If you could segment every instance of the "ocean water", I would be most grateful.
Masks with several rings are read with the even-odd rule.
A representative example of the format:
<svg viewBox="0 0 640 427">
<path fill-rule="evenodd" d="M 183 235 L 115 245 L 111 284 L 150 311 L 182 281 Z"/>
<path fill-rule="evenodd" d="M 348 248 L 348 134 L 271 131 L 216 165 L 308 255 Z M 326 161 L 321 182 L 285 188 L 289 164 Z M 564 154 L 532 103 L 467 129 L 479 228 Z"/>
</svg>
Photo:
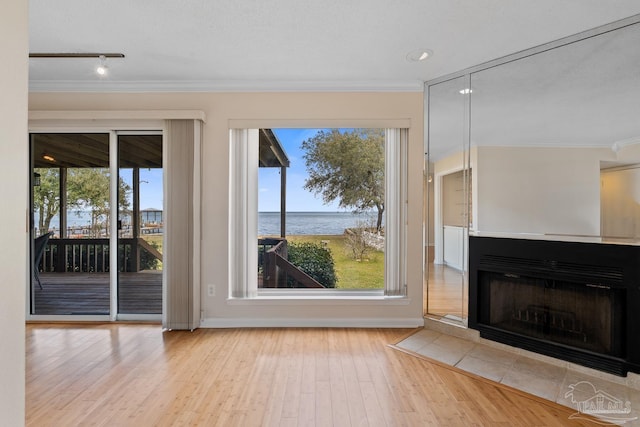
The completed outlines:
<svg viewBox="0 0 640 427">
<path fill-rule="evenodd" d="M 288 212 L 286 218 L 286 235 L 342 235 L 346 228 L 354 227 L 362 223 L 375 225 L 376 213 L 372 212 L 357 214 L 350 212 Z M 280 236 L 280 212 L 259 212 L 258 219 L 258 236 Z M 68 226 L 72 228 L 90 225 L 90 212 L 68 212 Z M 52 220 L 52 226 L 57 227 L 58 216 Z M 38 220 L 36 213 L 35 218 L 36 225 Z"/>
<path fill-rule="evenodd" d="M 346 228 L 354 227 L 363 222 L 368 224 L 372 221 L 375 226 L 376 213 L 368 213 L 356 214 L 349 212 L 287 212 L 286 217 L 286 235 L 339 235 L 343 234 Z M 259 212 L 258 219 L 258 236 L 280 236 L 280 212 Z"/>
</svg>

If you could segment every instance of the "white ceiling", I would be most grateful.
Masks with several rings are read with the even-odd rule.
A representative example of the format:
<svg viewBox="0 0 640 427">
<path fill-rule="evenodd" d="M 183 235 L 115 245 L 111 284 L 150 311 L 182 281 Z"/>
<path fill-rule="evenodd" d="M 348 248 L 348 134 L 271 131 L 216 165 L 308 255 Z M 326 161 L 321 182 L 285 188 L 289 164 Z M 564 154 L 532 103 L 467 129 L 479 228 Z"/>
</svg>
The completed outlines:
<svg viewBox="0 0 640 427">
<path fill-rule="evenodd" d="M 102 0 L 30 0 L 30 52 L 122 52 L 126 58 L 108 60 L 109 76 L 101 79 L 94 73 L 95 59 L 30 59 L 30 86 L 32 91 L 63 90 L 377 90 L 421 91 L 422 82 L 500 57 L 640 13 L 640 1 L 633 0 L 395 0 Z M 419 63 L 406 61 L 406 54 L 419 47 L 433 50 L 433 57 Z"/>
</svg>

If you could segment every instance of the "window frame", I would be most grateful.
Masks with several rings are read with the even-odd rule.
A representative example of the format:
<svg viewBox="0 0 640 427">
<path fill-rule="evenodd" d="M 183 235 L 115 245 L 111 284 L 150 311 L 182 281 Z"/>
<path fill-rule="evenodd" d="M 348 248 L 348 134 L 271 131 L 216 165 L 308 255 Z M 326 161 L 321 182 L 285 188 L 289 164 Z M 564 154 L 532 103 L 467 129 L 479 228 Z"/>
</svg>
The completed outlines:
<svg viewBox="0 0 640 427">
<path fill-rule="evenodd" d="M 270 289 L 258 288 L 257 263 L 257 250 L 251 250 L 257 246 L 258 192 L 258 148 L 259 128 L 305 128 L 300 126 L 249 125 L 243 121 L 236 124 L 230 122 L 229 139 L 230 178 L 229 183 L 229 266 L 228 302 L 232 304 L 257 303 L 264 304 L 290 302 L 294 304 L 304 301 L 335 303 L 337 299 L 351 303 L 359 301 L 366 303 L 379 301 L 408 304 L 406 274 L 408 154 L 408 126 L 404 123 L 394 123 L 395 127 L 385 126 L 355 126 L 351 125 L 333 126 L 308 126 L 314 128 L 350 128 L 361 127 L 385 129 L 385 223 L 386 231 L 385 248 L 384 289 Z"/>
</svg>

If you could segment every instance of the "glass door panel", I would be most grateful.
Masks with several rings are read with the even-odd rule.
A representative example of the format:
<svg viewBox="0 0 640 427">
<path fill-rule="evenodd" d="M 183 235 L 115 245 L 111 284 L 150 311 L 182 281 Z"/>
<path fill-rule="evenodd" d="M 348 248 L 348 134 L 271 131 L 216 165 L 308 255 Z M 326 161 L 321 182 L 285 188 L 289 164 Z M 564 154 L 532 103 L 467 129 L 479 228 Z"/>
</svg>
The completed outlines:
<svg viewBox="0 0 640 427">
<path fill-rule="evenodd" d="M 32 255 L 31 314 L 42 315 L 108 315 L 110 311 L 109 223 L 110 219 L 109 181 L 109 133 L 70 133 L 31 134 L 33 178 L 32 187 Z"/>
<path fill-rule="evenodd" d="M 162 297 L 163 209 L 162 135 L 118 135 L 118 305 L 120 314 L 162 314 Z"/>
</svg>

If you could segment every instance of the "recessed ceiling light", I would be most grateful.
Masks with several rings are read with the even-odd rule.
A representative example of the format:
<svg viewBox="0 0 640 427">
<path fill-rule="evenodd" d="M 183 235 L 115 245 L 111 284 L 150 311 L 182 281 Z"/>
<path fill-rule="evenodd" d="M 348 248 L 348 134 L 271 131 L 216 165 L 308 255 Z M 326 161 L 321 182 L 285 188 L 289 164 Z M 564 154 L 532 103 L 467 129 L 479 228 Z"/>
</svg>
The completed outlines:
<svg viewBox="0 0 640 427">
<path fill-rule="evenodd" d="M 423 61 L 427 59 L 433 55 L 432 51 L 428 49 L 424 49 L 420 48 L 422 49 L 417 49 L 410 52 L 406 55 L 406 59 L 411 62 L 419 62 Z"/>
<path fill-rule="evenodd" d="M 47 155 L 46 154 L 42 156 L 44 160 L 50 161 L 51 162 L 55 162 L 55 158 L 53 156 Z"/>
<path fill-rule="evenodd" d="M 459 91 L 460 94 L 469 94 L 473 92 L 473 90 L 469 88 L 464 88 Z"/>
</svg>

